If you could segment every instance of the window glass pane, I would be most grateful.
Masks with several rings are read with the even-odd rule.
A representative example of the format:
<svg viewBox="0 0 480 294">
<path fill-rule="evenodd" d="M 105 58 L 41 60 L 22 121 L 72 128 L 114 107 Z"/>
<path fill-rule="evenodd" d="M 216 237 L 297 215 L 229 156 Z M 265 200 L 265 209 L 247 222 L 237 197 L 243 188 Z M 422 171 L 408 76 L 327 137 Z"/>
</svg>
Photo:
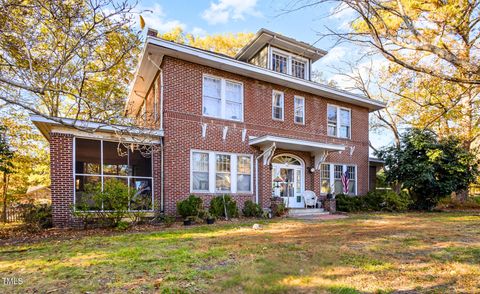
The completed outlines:
<svg viewBox="0 0 480 294">
<path fill-rule="evenodd" d="M 230 173 L 217 173 L 216 176 L 216 191 L 230 191 L 231 184 Z"/>
<path fill-rule="evenodd" d="M 208 191 L 209 189 L 209 173 L 207 172 L 193 172 L 192 177 L 193 175 L 193 190 L 200 191 Z"/>
<path fill-rule="evenodd" d="M 355 180 L 356 176 L 356 167 L 354 166 L 347 166 L 347 172 L 349 180 L 349 188 L 348 190 L 350 194 L 355 194 L 355 190 L 356 182 Z"/>
<path fill-rule="evenodd" d="M 219 79 L 214 78 L 210 77 L 204 77 L 203 84 L 203 92 L 204 96 L 214 98 L 220 99 L 221 95 L 221 80 Z"/>
<path fill-rule="evenodd" d="M 227 119 L 240 120 L 242 119 L 242 104 L 240 103 L 229 102 L 227 101 L 226 105 L 225 114 Z"/>
<path fill-rule="evenodd" d="M 237 83 L 229 82 L 231 81 L 226 81 L 226 100 L 229 101 L 240 103 L 242 102 L 242 98 L 241 94 L 242 92 L 242 88 L 241 84 Z"/>
<path fill-rule="evenodd" d="M 272 115 L 274 119 L 283 119 L 283 93 L 278 92 L 274 92 L 273 96 L 272 107 Z"/>
<path fill-rule="evenodd" d="M 75 178 L 75 208 L 78 210 L 101 210 L 101 201 L 95 198 L 95 194 L 101 191 L 101 181 L 99 176 L 80 176 L 76 175 Z"/>
<path fill-rule="evenodd" d="M 330 165 L 328 164 L 321 164 L 320 168 L 321 184 L 321 193 L 328 193 L 332 191 L 329 191 L 330 185 Z"/>
<path fill-rule="evenodd" d="M 134 150 L 133 152 L 129 149 L 129 167 L 131 176 L 146 177 L 152 177 L 152 160 L 150 155 L 146 152 L 142 152 L 139 150 Z"/>
<path fill-rule="evenodd" d="M 272 55 L 272 69 L 275 71 L 282 73 L 287 73 L 288 70 L 287 65 L 287 57 L 285 56 L 274 53 Z"/>
<path fill-rule="evenodd" d="M 337 179 L 341 179 L 343 172 L 343 166 L 341 165 L 335 165 L 334 168 L 334 178 Z"/>
<path fill-rule="evenodd" d="M 203 114 L 205 115 L 217 117 L 220 117 L 221 99 L 215 99 L 206 97 L 204 98 L 203 107 Z"/>
<path fill-rule="evenodd" d="M 349 138 L 350 136 L 350 128 L 351 120 L 350 111 L 348 110 L 341 109 L 340 112 L 340 137 L 345 138 Z"/>
<path fill-rule="evenodd" d="M 339 194 L 343 193 L 343 185 L 341 180 L 339 180 L 335 179 L 334 184 L 334 190 L 335 194 Z"/>
<path fill-rule="evenodd" d="M 76 163 L 75 164 L 76 174 L 100 174 L 101 154 L 101 141 L 97 140 L 92 140 L 82 139 L 76 138 L 75 159 Z"/>
<path fill-rule="evenodd" d="M 295 106 L 294 104 L 295 111 L 294 109 L 295 118 L 295 122 L 298 123 L 304 123 L 304 99 L 299 97 L 295 97 L 294 102 Z"/>
<path fill-rule="evenodd" d="M 195 171 L 199 171 L 208 172 L 209 168 L 209 154 L 207 153 L 193 152 L 193 170 Z"/>
<path fill-rule="evenodd" d="M 129 172 L 128 165 L 128 150 L 122 145 L 117 142 L 113 142 L 105 141 L 103 143 L 103 173 L 106 175 L 116 175 L 127 176 Z"/>
<path fill-rule="evenodd" d="M 251 172 L 251 158 L 248 156 L 238 156 L 237 163 L 237 172 L 243 174 L 250 174 Z"/>
<path fill-rule="evenodd" d="M 230 176 L 231 166 L 230 155 L 221 154 L 217 154 L 216 157 L 216 190 L 219 191 L 230 191 L 231 185 L 231 174 Z"/>
<path fill-rule="evenodd" d="M 103 210 L 128 210 L 129 206 L 129 199 L 130 197 L 128 187 L 128 182 L 127 178 L 108 177 L 104 177 L 103 192 L 104 192 L 103 203 Z"/>
<path fill-rule="evenodd" d="M 130 183 L 131 194 L 130 207 L 131 210 L 153 210 L 152 195 L 153 188 L 151 179 L 139 179 L 131 178 Z"/>
<path fill-rule="evenodd" d="M 337 122 L 337 108 L 334 106 L 330 106 L 329 104 L 327 111 L 327 115 L 328 121 L 336 124 Z"/>
<path fill-rule="evenodd" d="M 192 155 L 192 169 L 193 171 L 192 176 L 192 180 L 193 190 L 202 191 L 209 191 L 209 153 L 194 152 Z"/>
<path fill-rule="evenodd" d="M 248 192 L 252 191 L 251 190 L 251 158 L 248 156 L 238 156 L 237 159 L 237 191 Z"/>
<path fill-rule="evenodd" d="M 334 190 L 335 194 L 338 194 L 343 193 L 343 185 L 341 179 L 343 172 L 343 166 L 341 165 L 334 165 Z"/>
<path fill-rule="evenodd" d="M 301 61 L 293 59 L 292 62 L 292 75 L 299 78 L 305 78 L 305 63 Z"/>
<path fill-rule="evenodd" d="M 243 174 L 239 174 L 237 177 L 237 190 L 240 192 L 250 192 L 251 190 L 251 175 Z"/>
<path fill-rule="evenodd" d="M 221 154 L 217 154 L 216 157 L 216 168 L 217 172 L 230 172 L 230 155 Z"/>
<path fill-rule="evenodd" d="M 203 82 L 203 114 L 211 116 L 220 117 L 221 99 L 221 80 L 209 77 L 204 77 Z"/>
</svg>

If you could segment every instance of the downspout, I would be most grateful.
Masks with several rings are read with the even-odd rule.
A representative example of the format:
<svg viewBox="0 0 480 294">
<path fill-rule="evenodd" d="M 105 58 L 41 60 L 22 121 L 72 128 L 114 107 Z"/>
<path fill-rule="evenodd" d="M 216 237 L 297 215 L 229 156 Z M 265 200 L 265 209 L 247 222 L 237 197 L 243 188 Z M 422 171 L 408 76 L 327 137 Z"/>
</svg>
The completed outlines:
<svg viewBox="0 0 480 294">
<path fill-rule="evenodd" d="M 161 169 L 160 173 L 161 177 L 161 212 L 164 212 L 164 139 L 162 136 L 161 143 Z M 160 130 L 164 131 L 163 130 L 163 102 L 164 86 L 163 75 L 163 71 L 160 67 Z"/>
<path fill-rule="evenodd" d="M 152 60 L 151 59 L 149 54 L 148 56 L 148 60 L 159 70 L 160 84 L 160 108 L 159 112 L 160 116 L 160 121 L 159 128 L 163 131 L 163 104 L 164 89 L 163 72 L 162 68 L 158 65 Z M 160 178 L 161 184 L 160 182 L 161 187 L 160 194 L 160 208 L 161 212 L 164 212 L 164 139 L 162 136 L 160 145 L 161 151 L 161 163 Z M 155 107 L 155 119 L 157 118 L 156 114 L 157 110 Z"/>
</svg>

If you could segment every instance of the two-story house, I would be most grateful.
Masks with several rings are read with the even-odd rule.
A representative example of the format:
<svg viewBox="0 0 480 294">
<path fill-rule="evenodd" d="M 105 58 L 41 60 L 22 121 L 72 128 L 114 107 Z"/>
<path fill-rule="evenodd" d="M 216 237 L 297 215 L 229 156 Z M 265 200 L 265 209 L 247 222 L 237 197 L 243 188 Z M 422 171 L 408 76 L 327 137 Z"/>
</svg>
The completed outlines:
<svg viewBox="0 0 480 294">
<path fill-rule="evenodd" d="M 369 192 L 369 113 L 383 108 L 385 104 L 311 81 L 311 65 L 328 53 L 302 42 L 262 29 L 234 58 L 157 38 L 156 33 L 150 30 L 139 63 L 125 110 L 127 116 L 140 118 L 147 117 L 152 130 L 134 130 L 119 126 L 100 127 L 92 122 L 82 122 L 82 127 L 99 130 L 92 133 L 68 127 L 33 115 L 32 120 L 49 140 L 51 148 L 52 200 L 55 226 L 72 225 L 71 206 L 88 196 L 84 188 L 90 183 L 103 183 L 112 178 L 121 180 L 137 191 L 139 196 L 152 201 L 131 205 L 131 209 L 151 211 L 155 210 L 175 215 L 177 202 L 191 194 L 202 197 L 207 205 L 211 198 L 220 194 L 231 194 L 241 208 L 246 200 L 251 200 L 266 208 L 270 207 L 272 196 L 282 197 L 288 206 L 294 208 L 304 207 L 303 192 L 310 189 L 323 199 L 328 192 L 343 193 L 345 188 L 342 176 L 348 177 L 348 194 L 361 195 Z M 118 140 L 135 143 L 136 148 L 127 148 L 128 144 L 119 144 Z M 92 210 L 108 208 L 93 206 Z"/>
</svg>

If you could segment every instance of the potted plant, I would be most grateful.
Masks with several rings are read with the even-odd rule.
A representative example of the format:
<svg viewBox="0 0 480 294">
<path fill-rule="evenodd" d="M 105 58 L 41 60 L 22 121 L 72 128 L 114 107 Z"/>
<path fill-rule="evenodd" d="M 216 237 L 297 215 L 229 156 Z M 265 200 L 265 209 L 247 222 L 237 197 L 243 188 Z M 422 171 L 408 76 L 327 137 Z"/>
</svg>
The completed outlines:
<svg viewBox="0 0 480 294">
<path fill-rule="evenodd" d="M 182 217 L 184 221 L 184 225 L 191 225 L 192 223 L 199 214 L 202 208 L 202 200 L 194 195 L 190 195 L 187 199 L 177 202 L 177 210 L 178 214 Z"/>
<path fill-rule="evenodd" d="M 189 216 L 185 218 L 184 217 L 183 224 L 186 226 L 192 225 L 192 220 L 193 222 L 194 218 L 193 216 Z"/>
<path fill-rule="evenodd" d="M 207 224 L 214 224 L 216 219 L 215 216 L 214 216 L 208 212 L 206 212 L 205 215 L 205 220 Z"/>
</svg>

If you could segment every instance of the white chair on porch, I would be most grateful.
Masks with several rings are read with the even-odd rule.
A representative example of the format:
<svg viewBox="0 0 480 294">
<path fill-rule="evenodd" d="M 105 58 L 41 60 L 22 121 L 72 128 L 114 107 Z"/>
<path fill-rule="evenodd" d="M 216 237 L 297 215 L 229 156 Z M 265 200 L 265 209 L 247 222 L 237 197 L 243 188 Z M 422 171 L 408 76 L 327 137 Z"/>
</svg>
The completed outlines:
<svg viewBox="0 0 480 294">
<path fill-rule="evenodd" d="M 313 191 L 307 190 L 305 190 L 303 194 L 305 206 L 305 208 L 309 208 L 307 207 L 311 206 L 314 208 L 316 208 L 317 201 L 318 199 L 316 195 Z"/>
</svg>

